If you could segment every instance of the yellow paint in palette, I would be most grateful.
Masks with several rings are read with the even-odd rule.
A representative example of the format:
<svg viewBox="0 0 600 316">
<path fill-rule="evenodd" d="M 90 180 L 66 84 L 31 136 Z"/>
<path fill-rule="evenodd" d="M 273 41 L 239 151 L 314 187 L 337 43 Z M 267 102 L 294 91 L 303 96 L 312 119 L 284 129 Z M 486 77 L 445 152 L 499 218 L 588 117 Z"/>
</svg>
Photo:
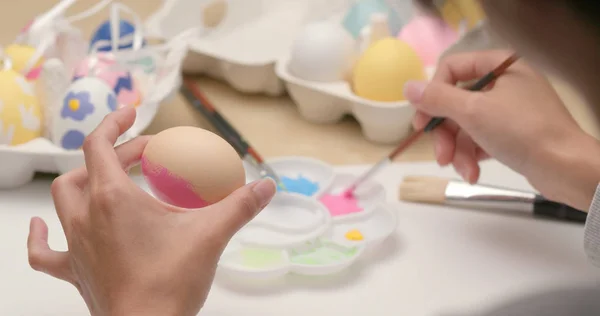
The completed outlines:
<svg viewBox="0 0 600 316">
<path fill-rule="evenodd" d="M 25 79 L 25 77 L 13 70 L 4 70 L 0 72 L 0 145 L 19 145 L 30 141 L 41 136 L 42 132 L 42 110 L 35 92 L 33 85 Z"/>
<path fill-rule="evenodd" d="M 485 14 L 480 4 L 475 0 L 449 0 L 444 2 L 444 4 L 441 9 L 442 16 L 449 25 L 456 30 L 458 30 L 462 21 L 466 21 L 468 30 L 473 28 L 481 21 L 485 18 Z"/>
<path fill-rule="evenodd" d="M 353 241 L 362 241 L 364 238 L 363 234 L 358 230 L 356 229 L 348 231 L 345 235 L 346 239 Z"/>
</svg>

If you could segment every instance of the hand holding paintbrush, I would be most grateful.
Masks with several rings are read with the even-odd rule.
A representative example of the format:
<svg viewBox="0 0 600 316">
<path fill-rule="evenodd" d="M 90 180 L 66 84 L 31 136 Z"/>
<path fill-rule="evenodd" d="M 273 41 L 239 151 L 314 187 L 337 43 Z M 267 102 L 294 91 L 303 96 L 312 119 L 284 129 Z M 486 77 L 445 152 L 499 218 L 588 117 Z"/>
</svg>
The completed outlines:
<svg viewBox="0 0 600 316">
<path fill-rule="evenodd" d="M 403 152 L 419 138 L 423 133 L 431 131 L 443 123 L 445 119 L 440 117 L 436 117 L 431 120 L 423 130 L 417 130 L 407 138 L 401 142 L 399 146 L 393 151 L 356 180 L 348 189 L 344 191 L 344 196 L 349 197 L 353 196 L 353 193 L 358 186 L 366 180 L 373 176 L 378 170 L 392 161 L 398 155 Z M 519 59 L 516 55 L 512 55 L 492 71 L 483 77 L 470 87 L 468 90 L 473 91 L 480 91 L 493 82 L 513 64 Z"/>
</svg>

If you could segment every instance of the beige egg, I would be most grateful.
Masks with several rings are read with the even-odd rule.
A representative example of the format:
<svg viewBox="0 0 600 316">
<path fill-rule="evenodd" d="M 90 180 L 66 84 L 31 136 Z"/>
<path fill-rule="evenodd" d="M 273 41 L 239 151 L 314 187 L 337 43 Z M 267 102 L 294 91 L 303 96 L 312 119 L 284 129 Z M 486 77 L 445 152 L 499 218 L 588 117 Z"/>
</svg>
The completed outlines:
<svg viewBox="0 0 600 316">
<path fill-rule="evenodd" d="M 184 208 L 199 208 L 218 202 L 245 184 L 245 174 L 242 162 L 238 154 L 229 143 L 219 136 L 207 130 L 186 126 L 166 129 L 151 138 L 145 149 L 142 158 L 142 171 L 151 190 L 157 198 L 167 203 Z"/>
</svg>

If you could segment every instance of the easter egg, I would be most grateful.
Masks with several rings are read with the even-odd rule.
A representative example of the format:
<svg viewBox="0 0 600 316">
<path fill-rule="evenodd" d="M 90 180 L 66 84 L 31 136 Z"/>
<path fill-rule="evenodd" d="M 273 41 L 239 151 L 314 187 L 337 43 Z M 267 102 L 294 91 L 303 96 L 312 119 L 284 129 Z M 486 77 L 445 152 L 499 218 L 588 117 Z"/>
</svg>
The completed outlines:
<svg viewBox="0 0 600 316">
<path fill-rule="evenodd" d="M 403 87 L 406 82 L 412 80 L 426 80 L 426 75 L 424 65 L 414 49 L 406 43 L 394 38 L 386 38 L 376 42 L 369 47 L 358 61 L 353 72 L 353 89 L 355 94 L 364 98 L 376 101 L 388 102 L 404 100 Z"/>
<path fill-rule="evenodd" d="M 421 15 L 410 21 L 403 29 L 398 36 L 399 39 L 409 44 L 418 54 L 426 66 L 432 66 L 436 64 L 438 59 L 441 54 L 459 39 L 458 33 L 443 21 L 435 17 L 428 15 Z"/>
<path fill-rule="evenodd" d="M 95 52 L 108 52 L 112 51 L 112 32 L 111 21 L 109 20 L 101 24 L 93 34 L 90 44 L 90 51 Z M 119 37 L 117 40 L 117 46 L 119 50 L 132 49 L 134 46 L 134 40 L 136 32 L 136 28 L 131 22 L 121 19 L 118 24 L 118 31 Z M 145 46 L 145 41 L 141 44 Z"/>
<path fill-rule="evenodd" d="M 0 145 L 18 145 L 26 143 L 42 135 L 42 110 L 35 92 L 33 85 L 25 79 L 25 77 L 13 70 L 0 71 Z"/>
<path fill-rule="evenodd" d="M 245 184 L 245 172 L 240 158 L 236 151 L 222 137 L 203 129 L 186 126 L 169 128 L 152 137 L 144 150 L 141 161 L 142 172 L 151 191 L 158 199 L 175 206 L 185 208 L 200 208 L 218 202 Z"/>
<path fill-rule="evenodd" d="M 354 59 L 355 42 L 352 38 L 339 24 L 327 22 L 318 22 L 307 25 L 300 33 L 293 43 L 288 69 L 293 75 L 305 80 L 325 82 L 341 80 L 345 78 L 350 72 Z"/>
<path fill-rule="evenodd" d="M 137 107 L 141 104 L 142 97 L 137 83 L 130 72 L 122 69 L 118 66 L 115 60 L 110 55 L 104 54 L 98 54 L 89 56 L 80 62 L 76 67 L 74 71 L 74 81 L 84 77 L 90 76 L 99 78 L 112 88 L 117 97 L 118 103 L 124 105 L 133 105 Z"/>
<path fill-rule="evenodd" d="M 116 110 L 118 106 L 116 96 L 111 88 L 103 81 L 97 78 L 90 77 L 86 77 L 71 83 L 64 96 L 60 107 L 52 120 L 52 140 L 54 144 L 68 150 L 79 150 L 83 144 L 84 138 L 88 136 L 101 122 L 106 115 Z"/>
<path fill-rule="evenodd" d="M 20 73 L 24 70 L 27 65 L 32 58 L 36 51 L 34 47 L 26 45 L 12 44 L 5 48 L 4 54 L 10 58 L 12 63 L 12 68 L 16 71 Z M 29 80 L 34 80 L 38 78 L 41 71 L 44 60 L 41 56 L 39 59 L 25 76 Z"/>
<path fill-rule="evenodd" d="M 358 0 L 347 12 L 342 22 L 347 31 L 351 33 L 354 38 L 359 38 L 360 35 L 363 29 L 369 25 L 373 14 L 382 13 L 388 15 L 388 23 L 390 30 L 389 30 L 391 34 L 397 34 L 402 27 L 403 23 L 397 13 L 387 4 L 385 0 Z"/>
</svg>

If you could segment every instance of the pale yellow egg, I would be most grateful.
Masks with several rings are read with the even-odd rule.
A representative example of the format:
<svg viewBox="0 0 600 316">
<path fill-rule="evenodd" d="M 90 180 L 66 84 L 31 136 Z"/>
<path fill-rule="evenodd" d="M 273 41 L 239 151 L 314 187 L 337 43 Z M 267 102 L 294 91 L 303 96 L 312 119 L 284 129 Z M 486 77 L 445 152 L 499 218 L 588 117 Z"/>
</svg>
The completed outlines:
<svg viewBox="0 0 600 316">
<path fill-rule="evenodd" d="M 413 48 L 404 42 L 394 38 L 386 38 L 376 42 L 366 50 L 357 63 L 353 72 L 353 89 L 355 94 L 364 98 L 376 101 L 389 102 L 405 100 L 403 92 L 403 86 L 407 81 L 416 80 L 426 80 L 426 74 L 424 65 L 417 53 Z"/>
<path fill-rule="evenodd" d="M 33 85 L 25 79 L 26 78 L 13 70 L 0 71 L 0 144 L 5 145 L 19 145 L 30 141 L 41 136 L 42 132 L 42 110 L 35 92 Z"/>
<path fill-rule="evenodd" d="M 5 48 L 4 54 L 9 57 L 12 63 L 12 69 L 22 74 L 22 72 L 32 58 L 36 51 L 34 47 L 26 45 L 15 44 L 11 44 Z M 29 79 L 36 79 L 39 74 L 39 72 L 44 61 L 44 57 L 40 57 L 35 63 L 33 67 L 30 69 L 30 73 L 24 75 Z"/>
</svg>

